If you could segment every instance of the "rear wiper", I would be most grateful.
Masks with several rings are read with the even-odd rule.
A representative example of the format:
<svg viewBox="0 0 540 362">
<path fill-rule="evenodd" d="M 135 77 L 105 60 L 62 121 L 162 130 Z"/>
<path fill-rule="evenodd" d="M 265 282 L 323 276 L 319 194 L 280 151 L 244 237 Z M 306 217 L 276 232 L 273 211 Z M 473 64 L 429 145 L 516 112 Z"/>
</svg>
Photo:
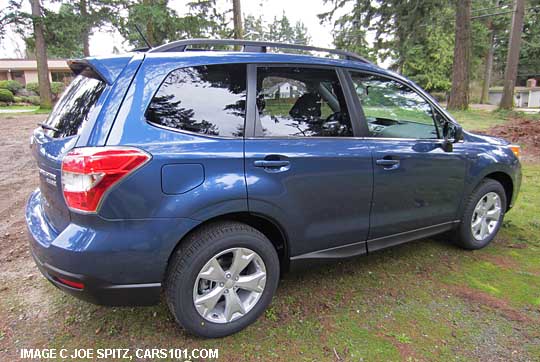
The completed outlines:
<svg viewBox="0 0 540 362">
<path fill-rule="evenodd" d="M 43 128 L 43 129 L 47 130 L 51 130 L 55 132 L 59 132 L 59 129 L 58 129 L 43 122 L 37 124 Z"/>
</svg>

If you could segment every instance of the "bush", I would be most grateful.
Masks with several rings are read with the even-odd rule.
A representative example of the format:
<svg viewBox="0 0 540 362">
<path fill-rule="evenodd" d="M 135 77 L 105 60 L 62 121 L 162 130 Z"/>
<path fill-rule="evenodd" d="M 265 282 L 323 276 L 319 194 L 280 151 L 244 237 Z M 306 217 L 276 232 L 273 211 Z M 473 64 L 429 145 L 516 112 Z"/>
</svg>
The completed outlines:
<svg viewBox="0 0 540 362">
<path fill-rule="evenodd" d="M 26 102 L 31 103 L 33 105 L 40 105 L 40 97 L 38 96 L 30 96 L 26 97 Z"/>
<path fill-rule="evenodd" d="M 36 82 L 26 83 L 26 89 L 31 92 L 33 92 L 39 95 L 39 84 Z"/>
<path fill-rule="evenodd" d="M 22 103 L 23 101 L 23 97 L 15 96 L 14 97 L 13 101 L 16 103 Z"/>
<path fill-rule="evenodd" d="M 433 98 L 439 102 L 446 102 L 447 100 L 447 96 L 446 92 L 430 92 L 430 94 Z"/>
<path fill-rule="evenodd" d="M 12 103 L 14 99 L 14 96 L 12 92 L 8 89 L 0 89 L 0 101 Z"/>
<path fill-rule="evenodd" d="M 55 99 L 64 91 L 65 87 L 64 83 L 60 82 L 51 82 L 51 92 L 53 96 L 53 99 Z M 35 94 L 39 95 L 39 84 L 34 82 L 32 83 L 28 83 L 26 86 L 26 90 L 30 92 L 34 92 Z"/>
<path fill-rule="evenodd" d="M 14 93 L 23 88 L 22 84 L 19 82 L 15 80 L 4 80 L 0 81 L 0 89 L 7 89 L 13 93 Z"/>
<path fill-rule="evenodd" d="M 51 88 L 52 94 L 56 96 L 61 94 L 64 91 L 65 87 L 64 83 L 60 82 L 51 82 Z"/>
</svg>

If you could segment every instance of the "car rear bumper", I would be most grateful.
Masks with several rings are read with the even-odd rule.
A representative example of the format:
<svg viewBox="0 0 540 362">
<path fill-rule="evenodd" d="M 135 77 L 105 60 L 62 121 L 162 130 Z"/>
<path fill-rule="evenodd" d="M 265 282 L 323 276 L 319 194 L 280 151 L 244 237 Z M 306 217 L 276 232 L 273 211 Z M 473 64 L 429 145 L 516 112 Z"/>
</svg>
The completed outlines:
<svg viewBox="0 0 540 362">
<path fill-rule="evenodd" d="M 46 279 L 59 289 L 77 298 L 94 304 L 112 306 L 140 306 L 153 305 L 159 302 L 161 287 L 161 283 L 133 284 L 110 284 L 91 277 L 65 271 L 43 262 L 32 252 L 33 257 L 39 270 Z M 85 286 L 81 289 L 72 287 L 61 282 L 61 279 L 66 279 L 73 282 L 81 283 Z"/>
<path fill-rule="evenodd" d="M 37 189 L 29 198 L 25 213 L 31 252 L 40 271 L 51 283 L 63 291 L 83 300 L 100 305 L 150 305 L 158 302 L 168 260 L 178 241 L 198 223 L 189 219 L 105 220 L 95 215 L 74 216 L 68 226 L 60 232 L 53 229 L 41 205 L 41 192 Z M 83 288 L 66 285 L 65 280 L 75 283 L 83 283 Z"/>
</svg>

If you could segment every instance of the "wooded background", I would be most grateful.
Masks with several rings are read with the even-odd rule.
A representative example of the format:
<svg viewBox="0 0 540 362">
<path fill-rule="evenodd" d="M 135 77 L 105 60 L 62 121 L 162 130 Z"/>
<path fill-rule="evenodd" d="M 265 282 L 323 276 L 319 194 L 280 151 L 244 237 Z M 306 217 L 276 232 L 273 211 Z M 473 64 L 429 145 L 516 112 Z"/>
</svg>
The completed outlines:
<svg viewBox="0 0 540 362">
<path fill-rule="evenodd" d="M 334 47 L 356 52 L 376 62 L 387 64 L 389 68 L 410 78 L 441 100 L 448 101 L 449 109 L 467 109 L 469 102 L 486 103 L 490 86 L 502 86 L 505 90 L 500 107 L 508 109 L 513 107 L 513 89 L 516 84 L 524 85 L 527 78 L 540 77 L 540 0 L 422 0 L 411 1 L 395 0 L 322 0 L 327 12 L 321 7 L 320 22 L 332 25 Z M 182 16 L 170 7 L 167 0 L 9 0 L 9 6 L 0 11 L 0 37 L 4 36 L 9 25 L 24 38 L 28 58 L 37 58 L 42 73 L 46 58 L 78 58 L 90 55 L 89 38 L 97 29 L 116 29 L 135 48 L 146 47 L 145 42 L 135 29 L 136 24 L 153 47 L 177 39 L 194 38 L 237 38 L 317 45 L 302 22 L 291 23 L 285 12 L 268 23 L 261 15 L 242 16 L 241 0 L 228 0 L 228 10 L 217 9 L 216 0 L 203 0 L 187 2 L 188 13 Z M 43 107 L 51 106 L 46 76 L 41 78 L 40 91 Z M 31 2 L 31 12 L 23 11 L 25 1 Z"/>
</svg>

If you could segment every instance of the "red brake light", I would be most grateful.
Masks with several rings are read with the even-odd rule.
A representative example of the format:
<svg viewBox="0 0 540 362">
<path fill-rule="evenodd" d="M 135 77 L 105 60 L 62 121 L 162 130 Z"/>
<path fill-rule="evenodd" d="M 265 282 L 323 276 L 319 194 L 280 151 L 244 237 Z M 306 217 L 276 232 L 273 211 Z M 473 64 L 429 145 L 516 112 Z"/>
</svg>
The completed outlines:
<svg viewBox="0 0 540 362">
<path fill-rule="evenodd" d="M 104 195 L 112 186 L 150 160 L 150 155 L 139 149 L 127 147 L 88 147 L 74 149 L 65 156 L 62 163 L 62 189 L 68 207 L 73 210 L 89 213 L 96 212 Z"/>
</svg>

